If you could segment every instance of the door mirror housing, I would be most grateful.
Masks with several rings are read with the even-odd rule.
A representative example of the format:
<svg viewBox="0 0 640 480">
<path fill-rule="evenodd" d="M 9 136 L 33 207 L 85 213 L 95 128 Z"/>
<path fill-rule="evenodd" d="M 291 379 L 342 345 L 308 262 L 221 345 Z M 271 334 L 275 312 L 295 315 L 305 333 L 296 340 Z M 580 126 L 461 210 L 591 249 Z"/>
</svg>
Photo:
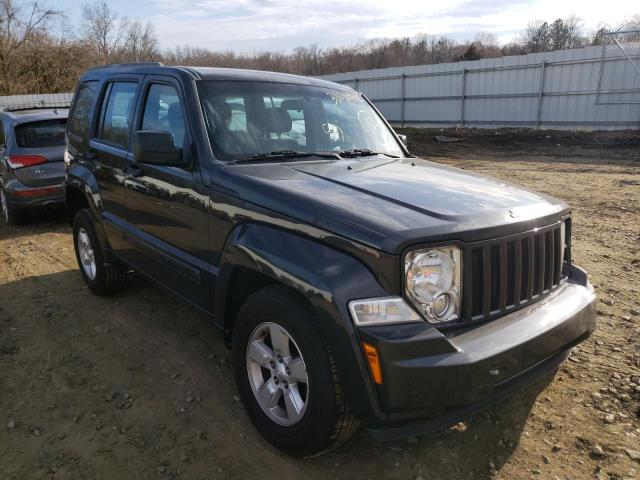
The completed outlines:
<svg viewBox="0 0 640 480">
<path fill-rule="evenodd" d="M 398 134 L 397 135 L 398 137 L 405 147 L 408 147 L 408 142 L 407 137 L 406 135 Z"/>
<path fill-rule="evenodd" d="M 134 162 L 168 166 L 183 166 L 187 163 L 184 158 L 182 149 L 175 147 L 172 136 L 169 132 L 153 131 L 136 131 L 134 135 L 133 148 L 134 158 Z"/>
</svg>

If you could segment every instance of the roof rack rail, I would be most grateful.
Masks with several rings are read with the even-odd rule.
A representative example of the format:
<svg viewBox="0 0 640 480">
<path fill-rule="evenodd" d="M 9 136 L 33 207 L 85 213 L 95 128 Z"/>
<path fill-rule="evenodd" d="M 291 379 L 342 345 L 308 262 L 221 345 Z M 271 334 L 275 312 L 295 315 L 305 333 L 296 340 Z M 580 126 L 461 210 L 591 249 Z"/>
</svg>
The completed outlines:
<svg viewBox="0 0 640 480">
<path fill-rule="evenodd" d="M 112 64 L 100 65 L 87 69 L 89 70 L 93 70 L 109 68 L 123 67 L 132 66 L 160 66 L 158 67 L 166 66 L 161 62 L 134 62 L 130 63 L 126 63 Z"/>
</svg>

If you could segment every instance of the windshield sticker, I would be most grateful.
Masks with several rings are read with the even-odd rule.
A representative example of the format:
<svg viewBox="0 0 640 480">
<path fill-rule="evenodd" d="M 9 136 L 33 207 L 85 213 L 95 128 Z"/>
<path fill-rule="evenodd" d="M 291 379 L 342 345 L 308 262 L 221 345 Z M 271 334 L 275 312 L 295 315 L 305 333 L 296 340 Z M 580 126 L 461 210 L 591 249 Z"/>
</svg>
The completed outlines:
<svg viewBox="0 0 640 480">
<path fill-rule="evenodd" d="M 326 92 L 326 93 L 332 100 L 335 105 L 345 102 L 357 101 L 359 96 L 358 93 L 349 91 L 337 90 L 330 90 Z"/>
</svg>

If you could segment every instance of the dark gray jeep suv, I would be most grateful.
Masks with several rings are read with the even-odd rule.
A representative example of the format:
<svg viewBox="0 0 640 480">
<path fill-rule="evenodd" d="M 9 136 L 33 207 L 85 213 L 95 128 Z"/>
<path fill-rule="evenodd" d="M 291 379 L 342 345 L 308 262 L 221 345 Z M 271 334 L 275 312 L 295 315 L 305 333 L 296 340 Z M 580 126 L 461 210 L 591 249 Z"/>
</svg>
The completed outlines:
<svg viewBox="0 0 640 480">
<path fill-rule="evenodd" d="M 88 71 L 79 81 L 67 131 L 66 209 L 73 228 L 77 258 L 84 281 L 98 295 L 121 290 L 131 269 L 149 278 L 211 316 L 231 346 L 234 372 L 240 397 L 254 425 L 272 444 L 293 455 L 313 455 L 342 443 L 361 424 L 376 438 L 389 439 L 435 431 L 469 416 L 556 369 L 574 346 L 595 330 L 595 296 L 584 271 L 571 263 L 571 222 L 569 206 L 558 200 L 498 181 L 413 157 L 374 106 L 353 89 L 320 80 L 267 72 L 144 65 L 115 65 Z"/>
</svg>

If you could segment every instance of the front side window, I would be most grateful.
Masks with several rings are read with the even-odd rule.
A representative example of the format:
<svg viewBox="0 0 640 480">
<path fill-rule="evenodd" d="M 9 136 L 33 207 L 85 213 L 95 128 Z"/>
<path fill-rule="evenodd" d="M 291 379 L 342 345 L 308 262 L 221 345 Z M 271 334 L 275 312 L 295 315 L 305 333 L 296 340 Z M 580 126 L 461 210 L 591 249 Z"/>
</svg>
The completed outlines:
<svg viewBox="0 0 640 480">
<path fill-rule="evenodd" d="M 70 132 L 76 135 L 86 137 L 91 120 L 90 116 L 92 108 L 98 94 L 99 83 L 96 81 L 89 81 L 81 84 L 75 96 L 69 118 L 69 128 Z"/>
<path fill-rule="evenodd" d="M 137 88 L 137 84 L 132 82 L 114 82 L 109 87 L 106 95 L 101 114 L 101 124 L 99 130 L 99 137 L 106 142 L 127 148 L 129 144 L 130 125 L 135 101 L 135 96 Z"/>
<path fill-rule="evenodd" d="M 56 147 L 65 146 L 65 132 L 67 119 L 53 119 L 48 120 L 25 123 L 20 124 L 15 127 L 15 135 L 17 145 L 22 148 L 33 148 Z"/>
<path fill-rule="evenodd" d="M 4 127 L 4 123 L 0 120 L 0 147 L 1 147 L 5 146 L 6 142 Z"/>
<path fill-rule="evenodd" d="M 159 84 L 152 84 L 149 88 L 144 108 L 144 112 L 141 126 L 142 130 L 150 130 L 170 133 L 173 139 L 174 145 L 181 148 L 184 147 L 185 131 L 185 125 L 183 113 L 179 95 L 177 89 L 171 85 Z"/>
<path fill-rule="evenodd" d="M 267 82 L 234 82 L 200 81 L 199 92 L 215 156 L 223 160 L 233 160 L 246 158 L 259 154 L 289 150 L 307 153 L 343 152 L 353 150 L 368 150 L 402 158 L 403 152 L 394 135 L 377 113 L 358 93 L 348 90 L 326 88 L 313 86 Z"/>
</svg>

